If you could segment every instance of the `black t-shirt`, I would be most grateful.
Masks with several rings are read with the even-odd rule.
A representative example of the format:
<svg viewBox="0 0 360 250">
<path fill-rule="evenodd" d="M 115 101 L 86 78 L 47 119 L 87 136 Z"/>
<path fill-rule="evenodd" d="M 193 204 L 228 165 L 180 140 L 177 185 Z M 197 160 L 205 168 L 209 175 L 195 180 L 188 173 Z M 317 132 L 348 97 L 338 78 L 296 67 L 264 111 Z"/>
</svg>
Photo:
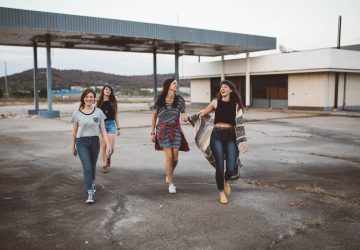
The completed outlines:
<svg viewBox="0 0 360 250">
<path fill-rule="evenodd" d="M 106 117 L 105 121 L 110 120 L 115 120 L 115 113 L 111 105 L 111 102 L 109 101 L 103 101 L 101 107 L 100 107 L 102 111 L 103 111 L 107 118 Z"/>
<path fill-rule="evenodd" d="M 214 124 L 221 122 L 221 123 L 225 123 L 230 124 L 235 126 L 236 108 L 236 103 L 231 101 L 225 102 L 220 99 L 218 99 L 217 107 L 215 111 L 215 117 Z"/>
</svg>

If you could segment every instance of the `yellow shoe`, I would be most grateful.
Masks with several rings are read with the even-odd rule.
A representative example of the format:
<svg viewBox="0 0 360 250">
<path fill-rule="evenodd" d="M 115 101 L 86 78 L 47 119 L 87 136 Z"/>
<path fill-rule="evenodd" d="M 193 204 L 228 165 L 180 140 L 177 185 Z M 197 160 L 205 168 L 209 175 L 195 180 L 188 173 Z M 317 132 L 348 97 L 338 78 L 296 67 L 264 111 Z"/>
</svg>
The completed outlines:
<svg viewBox="0 0 360 250">
<path fill-rule="evenodd" d="M 226 197 L 224 196 L 222 197 L 220 197 L 220 203 L 223 204 L 228 204 L 228 201 Z"/>
<path fill-rule="evenodd" d="M 224 190 L 225 194 L 229 196 L 231 193 L 231 189 L 229 183 L 228 183 L 224 185 Z"/>
</svg>

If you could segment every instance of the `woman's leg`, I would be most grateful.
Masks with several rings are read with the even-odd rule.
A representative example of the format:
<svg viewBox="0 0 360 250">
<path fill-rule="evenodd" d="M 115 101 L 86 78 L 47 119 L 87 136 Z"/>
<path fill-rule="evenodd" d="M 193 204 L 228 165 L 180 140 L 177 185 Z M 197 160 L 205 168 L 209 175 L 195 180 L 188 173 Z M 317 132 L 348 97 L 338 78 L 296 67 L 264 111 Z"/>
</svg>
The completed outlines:
<svg viewBox="0 0 360 250">
<path fill-rule="evenodd" d="M 228 203 L 226 196 L 224 192 L 224 148 L 222 140 L 222 136 L 221 133 L 223 133 L 215 128 L 214 129 L 212 133 L 210 143 L 210 147 L 214 156 L 216 167 L 216 181 L 219 192 L 220 197 L 220 201 L 223 205 Z"/>
<path fill-rule="evenodd" d="M 79 157 L 83 167 L 84 180 L 86 189 L 87 192 L 92 189 L 92 179 L 93 181 L 92 173 L 92 163 L 90 155 L 90 148 L 88 138 L 80 138 L 76 140 L 76 146 L 78 154 Z"/>
<path fill-rule="evenodd" d="M 91 163 L 92 167 L 91 166 L 92 174 L 92 184 L 96 183 L 95 182 L 96 169 L 96 165 L 99 153 L 100 146 L 99 142 L 99 138 L 97 137 L 91 137 L 90 152 Z M 92 187 L 93 189 L 93 186 Z"/>
<path fill-rule="evenodd" d="M 169 181 L 169 184 L 170 186 L 173 182 L 172 172 L 173 156 L 172 149 L 170 148 L 164 148 L 165 155 L 166 159 L 165 158 L 166 175 L 167 176 Z"/>
<path fill-rule="evenodd" d="M 176 167 L 178 163 L 179 149 L 177 148 L 173 148 L 172 151 L 173 156 L 172 169 L 172 174 L 173 174 Z"/>
<path fill-rule="evenodd" d="M 112 149 L 112 153 L 111 154 L 113 154 L 115 145 L 115 135 L 113 134 L 109 134 L 107 135 L 109 143 Z M 110 159 L 111 155 L 108 157 L 107 164 L 109 168 L 111 163 Z"/>
<path fill-rule="evenodd" d="M 235 168 L 239 151 L 236 143 L 236 139 L 234 134 L 231 134 L 230 138 L 226 141 L 224 147 L 225 145 L 226 163 L 226 168 L 225 177 L 225 181 L 228 181 L 235 172 Z"/>
<path fill-rule="evenodd" d="M 226 168 L 224 184 L 224 190 L 227 195 L 230 195 L 231 191 L 231 188 L 228 181 L 234 175 L 235 171 L 236 161 L 237 163 L 238 150 L 236 142 L 236 138 L 231 136 L 224 144 L 225 148 L 226 162 Z"/>
<path fill-rule="evenodd" d="M 215 127 L 212 133 L 210 143 L 210 147 L 214 157 L 216 166 L 216 180 L 217 186 L 219 191 L 223 191 L 224 187 L 224 151 L 223 144 L 218 133 L 222 133 L 221 132 L 216 130 L 216 128 Z"/>
<path fill-rule="evenodd" d="M 100 137 L 100 156 L 102 164 L 102 166 L 106 165 L 106 145 L 104 140 L 102 136 L 103 135 L 98 136 Z"/>
</svg>

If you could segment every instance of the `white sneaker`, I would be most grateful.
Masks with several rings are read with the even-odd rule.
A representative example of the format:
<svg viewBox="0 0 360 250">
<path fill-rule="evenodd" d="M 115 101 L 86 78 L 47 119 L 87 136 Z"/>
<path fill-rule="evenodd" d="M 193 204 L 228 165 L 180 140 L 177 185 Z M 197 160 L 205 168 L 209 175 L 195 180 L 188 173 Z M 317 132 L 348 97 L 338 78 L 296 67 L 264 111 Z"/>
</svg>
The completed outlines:
<svg viewBox="0 0 360 250">
<path fill-rule="evenodd" d="M 166 184 L 170 183 L 169 182 L 169 180 L 167 176 L 166 175 L 165 182 L 166 180 Z"/>
<path fill-rule="evenodd" d="M 169 190 L 168 188 L 169 192 L 169 193 L 174 194 L 176 193 L 176 186 L 175 188 L 174 184 L 170 184 L 172 185 L 169 185 Z"/>
<path fill-rule="evenodd" d="M 89 190 L 88 193 L 88 197 L 86 201 L 86 203 L 90 204 L 88 203 L 94 203 L 94 199 L 92 190 Z"/>
</svg>

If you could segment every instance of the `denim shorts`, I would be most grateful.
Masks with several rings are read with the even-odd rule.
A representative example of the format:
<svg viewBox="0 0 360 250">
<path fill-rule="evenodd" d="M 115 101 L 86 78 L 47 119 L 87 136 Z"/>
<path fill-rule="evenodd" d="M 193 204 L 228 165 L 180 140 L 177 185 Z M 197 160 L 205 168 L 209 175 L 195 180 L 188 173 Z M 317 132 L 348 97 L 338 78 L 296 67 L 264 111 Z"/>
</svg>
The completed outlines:
<svg viewBox="0 0 360 250">
<path fill-rule="evenodd" d="M 115 120 L 106 120 L 105 123 L 105 127 L 108 134 L 116 134 L 116 125 Z"/>
</svg>

